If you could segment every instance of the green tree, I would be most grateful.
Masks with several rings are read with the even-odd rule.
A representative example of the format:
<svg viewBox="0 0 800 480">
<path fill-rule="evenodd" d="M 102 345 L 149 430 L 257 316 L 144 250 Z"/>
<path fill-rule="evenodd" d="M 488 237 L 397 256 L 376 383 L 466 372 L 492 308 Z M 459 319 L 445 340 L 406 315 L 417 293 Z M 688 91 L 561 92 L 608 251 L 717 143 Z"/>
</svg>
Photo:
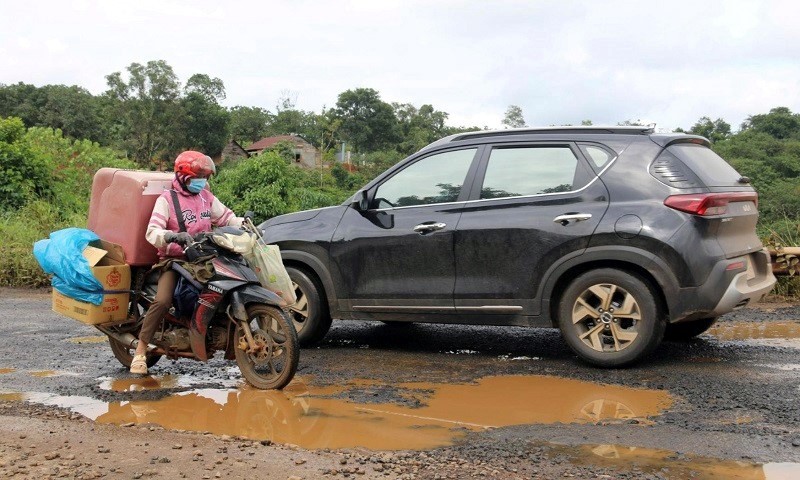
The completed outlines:
<svg viewBox="0 0 800 480">
<path fill-rule="evenodd" d="M 378 92 L 370 88 L 358 88 L 354 90 L 347 90 L 338 96 L 335 115 L 341 120 L 340 134 L 342 139 L 352 144 L 356 150 L 361 152 L 376 151 L 393 145 L 399 140 L 398 124 L 392 106 L 381 100 Z"/>
<path fill-rule="evenodd" d="M 216 103 L 226 98 L 225 88 L 223 81 L 218 78 L 212 78 L 205 74 L 194 74 L 188 79 L 183 92 L 188 95 L 194 93 L 198 94 L 208 101 Z"/>
<path fill-rule="evenodd" d="M 0 211 L 4 212 L 20 208 L 28 202 L 36 198 L 49 198 L 52 193 L 52 175 L 54 168 L 33 152 L 25 138 L 26 129 L 21 119 L 11 117 L 4 119 L 0 118 L 0 176 L 3 180 L 0 184 Z"/>
<path fill-rule="evenodd" d="M 505 128 L 521 128 L 526 126 L 526 125 L 521 107 L 514 105 L 509 105 L 505 113 L 502 123 Z"/>
<path fill-rule="evenodd" d="M 0 85 L 0 118 L 11 117 L 19 117 L 27 127 L 41 125 L 42 121 L 41 117 L 47 100 L 46 92 L 36 86 L 19 82 L 20 83 L 9 85 Z"/>
<path fill-rule="evenodd" d="M 788 107 L 777 107 L 771 109 L 769 113 L 749 116 L 747 120 L 742 125 L 742 130 L 752 130 L 756 132 L 762 132 L 779 139 L 796 138 L 800 139 L 800 114 L 794 114 Z"/>
<path fill-rule="evenodd" d="M 273 116 L 268 110 L 258 107 L 235 106 L 229 110 L 230 120 L 230 132 L 233 139 L 245 146 L 267 136 Z"/>
<path fill-rule="evenodd" d="M 172 157 L 180 147 L 184 136 L 183 128 L 182 110 L 178 101 L 180 96 L 180 83 L 172 68 L 165 60 L 148 61 L 145 66 L 134 62 L 127 67 L 128 76 L 127 81 L 119 71 L 105 77 L 109 88 L 107 95 L 118 101 L 117 110 L 121 123 L 119 132 L 121 144 L 138 163 L 145 166 L 158 157 L 167 158 Z"/>
<path fill-rule="evenodd" d="M 292 166 L 276 152 L 266 152 L 223 168 L 214 182 L 214 192 L 222 201 L 236 212 L 253 211 L 260 220 L 295 211 L 333 205 L 343 201 L 354 192 L 339 189 L 331 173 L 320 170 L 311 171 Z"/>
<path fill-rule="evenodd" d="M 689 133 L 702 136 L 710 140 L 715 143 L 726 139 L 731 136 L 731 126 L 721 118 L 712 121 L 709 117 L 705 116 L 699 119 L 689 130 Z"/>
<path fill-rule="evenodd" d="M 41 126 L 61 129 L 65 135 L 75 138 L 86 138 L 96 141 L 107 141 L 107 122 L 103 115 L 104 109 L 103 102 L 83 88 L 77 86 L 49 85 L 39 87 L 22 83 L 5 86 L 0 84 L 0 117 L 14 116 L 20 118 L 26 127 Z"/>
<path fill-rule="evenodd" d="M 185 95 L 181 100 L 185 124 L 185 137 L 183 147 L 201 151 L 213 157 L 219 155 L 229 139 L 230 117 L 228 111 L 219 105 L 219 101 L 225 98 L 225 91 L 223 82 L 217 78 L 212 78 L 204 74 L 196 74 L 189 78 L 184 89 Z"/>
<path fill-rule="evenodd" d="M 107 142 L 107 131 L 103 105 L 102 101 L 83 88 L 77 86 L 49 85 L 41 88 L 45 91 L 46 102 L 42 110 L 40 122 L 35 126 L 40 126 L 61 129 L 64 135 L 77 139 L 88 139 L 94 141 Z"/>
<path fill-rule="evenodd" d="M 418 109 L 411 104 L 392 103 L 397 118 L 402 140 L 397 145 L 398 151 L 407 155 L 415 152 L 432 142 L 446 136 L 447 132 L 445 123 L 448 117 L 448 113 L 435 110 L 433 106 L 428 104 L 423 105 Z"/>
</svg>

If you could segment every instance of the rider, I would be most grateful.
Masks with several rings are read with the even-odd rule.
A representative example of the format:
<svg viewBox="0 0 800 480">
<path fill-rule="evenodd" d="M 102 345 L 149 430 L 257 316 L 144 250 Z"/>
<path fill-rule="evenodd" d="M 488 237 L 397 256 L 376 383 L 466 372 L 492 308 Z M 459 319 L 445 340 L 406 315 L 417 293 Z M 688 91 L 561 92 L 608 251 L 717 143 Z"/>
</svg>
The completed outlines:
<svg viewBox="0 0 800 480">
<path fill-rule="evenodd" d="M 161 270 L 155 299 L 145 315 L 139 337 L 139 342 L 129 370 L 135 374 L 147 374 L 146 352 L 147 346 L 164 316 L 172 305 L 173 295 L 178 278 L 177 272 L 169 268 L 169 264 L 166 260 L 183 257 L 183 249 L 179 244 L 189 243 L 195 234 L 209 231 L 216 226 L 241 226 L 243 218 L 238 217 L 212 194 L 207 185 L 208 177 L 217 172 L 211 158 L 197 151 L 185 151 L 177 156 L 174 166 L 175 177 L 172 183 L 172 189 L 163 192 L 156 202 L 146 232 L 146 239 L 158 249 Z M 175 215 L 178 208 L 183 222 Z"/>
</svg>

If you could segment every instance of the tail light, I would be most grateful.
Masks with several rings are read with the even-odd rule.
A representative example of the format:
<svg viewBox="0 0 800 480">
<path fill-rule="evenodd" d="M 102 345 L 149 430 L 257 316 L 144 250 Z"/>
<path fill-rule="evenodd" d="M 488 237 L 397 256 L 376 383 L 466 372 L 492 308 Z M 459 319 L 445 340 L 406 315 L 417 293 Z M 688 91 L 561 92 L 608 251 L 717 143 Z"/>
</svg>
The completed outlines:
<svg viewBox="0 0 800 480">
<path fill-rule="evenodd" d="M 701 216 L 707 216 L 724 215 L 727 211 L 728 204 L 732 202 L 740 202 L 751 201 L 758 205 L 758 195 L 754 192 L 731 192 L 729 193 L 691 194 L 669 196 L 663 203 L 667 206 L 688 213 Z"/>
</svg>

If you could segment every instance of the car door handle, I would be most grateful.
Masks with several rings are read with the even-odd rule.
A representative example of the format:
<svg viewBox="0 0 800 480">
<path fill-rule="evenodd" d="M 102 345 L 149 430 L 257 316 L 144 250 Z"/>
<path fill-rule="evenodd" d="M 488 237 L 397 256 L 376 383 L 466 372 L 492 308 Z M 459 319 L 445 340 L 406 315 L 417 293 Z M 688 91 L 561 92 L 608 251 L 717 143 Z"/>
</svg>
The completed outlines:
<svg viewBox="0 0 800 480">
<path fill-rule="evenodd" d="M 562 224 L 564 226 L 574 223 L 591 219 L 593 215 L 585 213 L 569 213 L 561 215 L 554 218 L 553 222 Z"/>
<path fill-rule="evenodd" d="M 413 231 L 417 233 L 423 234 L 442 229 L 446 227 L 446 223 L 435 222 L 437 223 L 426 223 L 420 224 L 414 227 Z"/>
</svg>

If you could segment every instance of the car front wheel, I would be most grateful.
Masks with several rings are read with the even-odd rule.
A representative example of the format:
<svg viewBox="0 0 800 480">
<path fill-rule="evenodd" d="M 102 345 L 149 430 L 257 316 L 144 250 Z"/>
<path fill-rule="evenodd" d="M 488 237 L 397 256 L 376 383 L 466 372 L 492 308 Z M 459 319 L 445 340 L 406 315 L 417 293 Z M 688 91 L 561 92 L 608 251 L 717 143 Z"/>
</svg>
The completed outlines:
<svg viewBox="0 0 800 480">
<path fill-rule="evenodd" d="M 619 367 L 632 364 L 652 352 L 663 338 L 665 327 L 664 318 L 651 286 L 639 277 L 624 271 L 615 269 L 597 269 L 580 275 L 568 285 L 561 298 L 558 310 L 558 323 L 563 337 L 572 350 L 583 360 L 600 367 Z"/>
<path fill-rule="evenodd" d="M 332 322 L 322 287 L 316 282 L 304 271 L 293 267 L 286 267 L 287 271 L 294 287 L 297 299 L 296 303 L 288 308 L 301 346 L 309 346 L 319 341 L 327 334 Z"/>
</svg>

